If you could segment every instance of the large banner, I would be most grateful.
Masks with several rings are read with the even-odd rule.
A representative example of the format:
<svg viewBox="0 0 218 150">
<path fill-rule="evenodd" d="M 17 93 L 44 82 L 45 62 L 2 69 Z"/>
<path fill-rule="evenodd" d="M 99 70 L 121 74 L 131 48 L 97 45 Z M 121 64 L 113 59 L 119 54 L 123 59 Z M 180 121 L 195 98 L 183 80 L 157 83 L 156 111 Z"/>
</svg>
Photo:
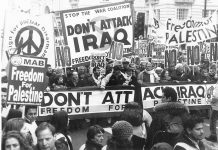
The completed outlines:
<svg viewBox="0 0 218 150">
<path fill-rule="evenodd" d="M 77 115 L 95 113 L 119 112 L 123 111 L 125 104 L 129 102 L 134 101 L 134 95 L 135 91 L 131 88 L 122 88 L 124 89 L 110 90 L 101 90 L 97 89 L 97 90 L 66 91 L 58 91 L 54 92 L 44 93 L 44 98 L 40 107 L 39 108 L 39 116 L 44 116 L 51 115 L 55 112 L 60 110 L 64 110 L 68 112 L 69 115 Z"/>
<path fill-rule="evenodd" d="M 163 88 L 166 87 L 171 87 L 175 89 L 177 93 L 178 99 L 179 102 L 183 103 L 188 106 L 195 106 L 206 105 L 210 105 L 210 101 L 212 97 L 213 92 L 215 85 L 216 84 L 190 84 L 178 85 L 180 84 L 172 85 L 162 85 L 158 84 L 160 85 L 150 85 L 147 87 L 141 87 L 142 96 L 143 106 L 145 109 L 148 108 L 152 108 L 156 105 L 161 103 L 162 91 Z"/>
<path fill-rule="evenodd" d="M 45 78 L 47 60 L 46 58 L 42 58 L 29 56 L 17 55 L 13 55 L 10 60 L 9 69 L 8 87 L 7 94 L 7 103 L 14 104 L 23 104 L 40 105 L 43 98 L 43 94 L 45 87 L 46 89 Z"/>
<path fill-rule="evenodd" d="M 5 18 L 4 34 L 3 49 L 2 62 L 2 67 L 5 68 L 9 59 L 11 55 L 15 54 L 24 55 L 28 55 L 38 57 L 48 58 L 48 64 L 51 64 L 52 67 L 56 66 L 55 65 L 54 44 L 54 35 L 53 22 L 52 15 L 48 15 L 38 16 L 39 17 L 29 15 L 22 13 L 8 13 Z"/>
<path fill-rule="evenodd" d="M 110 48 L 112 41 L 120 42 L 124 44 L 123 49 L 124 47 L 124 52 L 129 52 L 133 45 L 132 8 L 132 4 L 129 2 L 123 2 L 107 5 L 97 6 L 93 7 L 77 9 L 66 10 L 60 12 L 64 38 L 65 45 L 69 46 L 70 50 L 70 55 L 68 55 L 72 61 L 66 65 L 71 66 L 82 65 L 90 62 L 90 54 L 93 52 L 108 52 Z"/>
<path fill-rule="evenodd" d="M 166 36 L 166 45 L 175 45 L 187 43 L 199 42 L 207 40 L 213 38 L 217 37 L 217 12 L 215 11 L 212 16 L 211 16 L 207 18 L 202 18 L 202 20 L 195 20 L 192 18 L 188 19 L 185 21 L 180 23 L 176 20 L 169 18 L 166 23 L 166 31 L 167 29 Z"/>
</svg>

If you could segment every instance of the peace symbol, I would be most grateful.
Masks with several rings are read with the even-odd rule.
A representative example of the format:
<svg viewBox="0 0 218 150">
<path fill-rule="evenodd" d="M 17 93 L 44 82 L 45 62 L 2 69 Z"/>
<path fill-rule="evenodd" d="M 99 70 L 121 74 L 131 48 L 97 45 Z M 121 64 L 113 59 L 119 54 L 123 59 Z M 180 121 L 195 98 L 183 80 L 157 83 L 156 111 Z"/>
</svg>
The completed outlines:
<svg viewBox="0 0 218 150">
<path fill-rule="evenodd" d="M 42 32 L 37 28 L 33 26 L 27 26 L 23 28 L 17 33 L 17 35 L 15 39 L 15 47 L 16 45 L 18 52 L 17 50 L 17 54 L 20 54 L 21 52 L 25 55 L 32 55 L 36 56 L 41 53 L 44 43 L 44 38 Z M 40 39 L 40 44 L 38 47 L 37 45 L 34 41 L 34 38 L 33 33 L 38 34 L 40 38 L 39 41 Z M 26 31 L 30 31 L 27 33 L 29 33 L 28 37 L 26 41 L 22 41 L 24 40 L 24 36 L 21 35 L 24 35 Z M 26 47 L 27 47 L 27 49 L 26 51 L 22 50 Z"/>
</svg>

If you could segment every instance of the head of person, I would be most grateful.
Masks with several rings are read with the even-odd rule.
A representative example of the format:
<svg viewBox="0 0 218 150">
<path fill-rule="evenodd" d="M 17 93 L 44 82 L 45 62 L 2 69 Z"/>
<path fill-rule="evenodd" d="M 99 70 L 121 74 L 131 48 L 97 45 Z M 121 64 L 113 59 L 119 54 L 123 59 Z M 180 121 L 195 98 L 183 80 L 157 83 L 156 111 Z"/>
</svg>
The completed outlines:
<svg viewBox="0 0 218 150">
<path fill-rule="evenodd" d="M 123 69 L 124 68 L 128 68 L 129 66 L 129 60 L 128 62 L 125 58 L 122 62 Z"/>
<path fill-rule="evenodd" d="M 175 89 L 171 87 L 165 87 L 162 91 L 162 99 L 161 99 L 163 103 L 166 102 L 176 102 L 177 100 L 177 93 Z"/>
<path fill-rule="evenodd" d="M 164 71 L 163 69 L 162 76 L 165 77 L 167 79 L 171 79 L 170 73 L 169 70 L 165 69 Z"/>
<path fill-rule="evenodd" d="M 157 67 L 155 70 L 156 74 L 160 77 L 163 71 L 164 70 L 160 67 Z"/>
<path fill-rule="evenodd" d="M 4 129 L 4 133 L 6 133 L 10 131 L 19 131 L 28 142 L 30 144 L 32 144 L 33 140 L 32 142 L 32 138 L 28 127 L 27 128 L 27 124 L 23 118 L 11 118 L 13 119 L 9 119 L 6 123 Z"/>
<path fill-rule="evenodd" d="M 133 126 L 136 127 L 136 126 L 140 126 L 143 122 L 143 109 L 141 105 L 139 103 L 135 102 L 130 102 L 126 104 L 125 105 L 124 111 L 120 114 L 122 115 L 120 116 L 122 120 L 124 120 L 128 122 Z"/>
<path fill-rule="evenodd" d="M 204 129 L 203 131 L 204 124 L 204 120 L 200 117 L 197 115 L 191 115 L 188 117 L 189 118 L 185 120 L 184 125 L 184 129 L 186 133 L 189 137 L 190 138 L 195 141 L 202 140 L 204 137 Z"/>
<path fill-rule="evenodd" d="M 71 74 L 71 67 L 67 67 L 69 68 L 66 68 L 66 74 L 69 75 Z"/>
<path fill-rule="evenodd" d="M 120 72 L 121 66 L 117 65 L 113 67 L 113 75 L 115 75 L 115 76 L 120 74 L 121 70 Z"/>
<path fill-rule="evenodd" d="M 40 124 L 37 128 L 35 132 L 37 139 L 37 145 L 39 149 L 40 150 L 53 150 L 57 149 L 55 147 L 55 136 L 54 138 L 55 131 L 55 127 L 50 124 L 51 123 L 44 122 Z"/>
<path fill-rule="evenodd" d="M 133 127 L 129 122 L 122 120 L 120 121 L 118 121 L 113 124 L 112 129 L 112 137 L 117 140 L 121 140 L 121 139 L 125 140 L 129 140 L 130 141 L 133 134 Z"/>
<path fill-rule="evenodd" d="M 97 125 L 92 125 L 94 126 L 90 126 L 87 132 L 87 140 L 90 141 L 91 141 L 98 144 L 102 144 L 102 143 L 104 139 L 104 137 L 103 137 L 105 132 L 103 128 L 101 126 Z"/>
<path fill-rule="evenodd" d="M 99 67 L 94 67 L 93 70 L 94 75 L 99 76 L 100 76 L 101 70 Z"/>
<path fill-rule="evenodd" d="M 154 68 L 153 67 L 151 62 L 146 62 L 146 68 L 144 68 L 148 71 L 150 71 Z"/>
<path fill-rule="evenodd" d="M 206 77 L 209 76 L 209 72 L 207 68 L 202 68 L 201 71 L 201 75 Z"/>
<path fill-rule="evenodd" d="M 25 108 L 25 116 L 30 122 L 31 123 L 35 121 L 36 121 L 37 117 L 37 106 L 31 105 L 26 105 Z"/>
<path fill-rule="evenodd" d="M 173 150 L 173 147 L 167 143 L 165 142 L 160 142 L 162 143 L 158 143 L 152 146 L 151 150 Z"/>
<path fill-rule="evenodd" d="M 14 109 L 10 109 L 7 117 L 7 120 L 14 118 L 22 118 L 22 112 L 20 110 Z"/>
<path fill-rule="evenodd" d="M 128 67 L 126 70 L 126 74 L 129 76 L 132 76 L 133 74 L 133 70 L 132 69 Z"/>
<path fill-rule="evenodd" d="M 2 108 L 5 107 L 6 107 L 6 104 L 7 100 L 6 102 L 7 96 L 7 88 L 1 88 L 1 102 Z"/>
<path fill-rule="evenodd" d="M 69 120 L 67 112 L 62 110 L 62 111 L 55 112 L 51 118 L 51 124 L 55 127 L 56 131 L 56 132 L 60 132 L 61 133 L 66 134 L 68 125 L 69 124 Z"/>
<path fill-rule="evenodd" d="M 78 69 L 78 73 L 81 74 L 85 74 L 86 72 L 86 67 L 84 66 L 80 66 Z"/>
<path fill-rule="evenodd" d="M 57 68 L 55 71 L 57 76 L 61 76 L 64 75 L 64 70 L 61 68 Z"/>
<path fill-rule="evenodd" d="M 183 74 L 184 72 L 184 68 L 183 64 L 179 63 L 175 66 L 176 71 L 180 74 Z"/>
<path fill-rule="evenodd" d="M 80 81 L 79 80 L 78 72 L 74 71 L 73 70 L 71 77 L 72 81 L 76 82 Z"/>
<path fill-rule="evenodd" d="M 141 71 L 145 69 L 146 69 L 147 62 L 143 61 L 140 63 L 140 69 Z"/>
<path fill-rule="evenodd" d="M 26 140 L 19 131 L 11 131 L 7 132 L 7 133 L 3 135 L 2 140 L 2 150 L 32 150 L 32 149 Z"/>
<path fill-rule="evenodd" d="M 47 67 L 47 73 L 51 74 L 52 72 L 52 68 L 50 64 L 48 64 Z"/>
</svg>

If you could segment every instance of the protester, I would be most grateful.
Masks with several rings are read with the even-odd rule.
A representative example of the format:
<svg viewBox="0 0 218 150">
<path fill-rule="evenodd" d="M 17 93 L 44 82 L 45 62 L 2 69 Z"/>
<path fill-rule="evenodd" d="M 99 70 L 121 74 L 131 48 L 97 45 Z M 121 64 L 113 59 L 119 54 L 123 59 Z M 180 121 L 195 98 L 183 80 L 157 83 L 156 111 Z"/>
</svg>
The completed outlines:
<svg viewBox="0 0 218 150">
<path fill-rule="evenodd" d="M 181 103 L 177 101 L 177 94 L 175 90 L 173 88 L 169 87 L 165 87 L 162 92 L 163 92 L 162 97 L 162 103 L 154 107 L 154 111 L 155 113 L 153 117 L 153 120 L 150 127 L 149 132 L 149 136 L 148 147 L 152 147 L 155 144 L 161 142 L 165 142 L 171 145 L 172 146 L 174 146 L 176 138 L 182 133 L 183 129 L 183 124 L 184 120 L 188 117 L 189 111 L 188 107 Z"/>
<path fill-rule="evenodd" d="M 106 77 L 102 79 L 101 88 L 105 88 L 105 86 L 109 86 L 122 85 L 124 84 L 126 80 L 124 76 L 121 74 L 120 67 L 121 66 L 117 65 L 113 67 L 113 69 L 112 73 L 109 73 Z"/>
<path fill-rule="evenodd" d="M 64 143 L 62 149 L 65 150 L 73 150 L 72 140 L 69 134 L 68 130 L 69 120 L 68 115 L 66 111 L 57 111 L 59 112 L 55 112 L 51 118 L 51 126 L 52 124 L 55 128 L 56 129 L 55 132 L 54 136 L 56 141 L 59 140 L 59 141 Z M 67 147 L 64 147 L 65 146 Z"/>
<path fill-rule="evenodd" d="M 32 148 L 26 140 L 19 131 L 11 131 L 7 132 L 4 136 L 3 134 L 2 141 L 2 150 L 33 150 Z"/>
<path fill-rule="evenodd" d="M 9 112 L 6 119 L 7 120 L 14 118 L 21 118 L 22 116 L 22 112 L 20 110 L 14 109 L 11 108 L 9 111 Z"/>
<path fill-rule="evenodd" d="M 151 63 L 149 62 L 144 62 L 141 64 L 145 64 L 142 66 L 145 66 L 145 69 L 139 73 L 138 77 L 137 80 L 138 78 L 138 83 L 141 85 L 148 83 L 158 83 L 160 79 L 156 73 L 155 72 L 153 68 Z"/>
<path fill-rule="evenodd" d="M 77 88 L 75 87 L 80 87 L 79 79 L 78 72 L 77 71 L 73 71 L 69 78 L 68 77 L 67 85 L 68 89 Z"/>
<path fill-rule="evenodd" d="M 210 118 L 210 136 L 205 138 L 206 140 L 214 142 L 217 142 L 216 126 L 216 122 L 218 119 L 218 81 L 215 86 L 215 89 L 212 91 L 214 91 L 211 103 L 212 109 L 211 115 Z"/>
<path fill-rule="evenodd" d="M 90 78 L 90 74 L 87 72 L 87 68 L 84 66 L 80 66 L 78 69 L 79 82 L 79 86 L 82 87 L 87 86 L 91 86 L 89 79 Z"/>
<path fill-rule="evenodd" d="M 197 150 L 205 150 L 205 147 L 202 141 L 204 134 L 203 126 L 204 127 L 203 123 L 204 121 L 199 116 L 191 115 L 184 123 L 184 131 L 178 139 L 176 144 L 174 148 L 174 150 Z"/>
<path fill-rule="evenodd" d="M 3 134 L 7 134 L 10 131 L 14 131 L 12 130 L 19 131 L 21 133 L 24 138 L 28 141 L 29 145 L 33 146 L 33 139 L 31 133 L 28 128 L 26 122 L 25 124 L 25 120 L 21 118 L 13 118 L 9 120 L 8 120 L 5 125 L 5 127 L 3 131 Z"/>
<path fill-rule="evenodd" d="M 35 134 L 35 131 L 37 127 L 36 121 L 37 117 L 37 106 L 31 105 L 26 105 L 25 108 L 25 120 L 28 128 L 32 136 L 34 146 L 35 145 L 37 144 L 37 138 Z"/>
<path fill-rule="evenodd" d="M 138 84 L 136 76 L 133 75 L 133 70 L 131 68 L 127 68 L 124 74 L 122 75 L 124 76 L 126 80 L 124 84 L 123 85 L 137 86 Z"/>
<path fill-rule="evenodd" d="M 179 63 L 175 66 L 175 70 L 171 73 L 171 76 L 172 80 L 179 81 L 192 81 L 188 78 L 188 74 L 186 74 L 184 68 L 183 64 Z"/>
<path fill-rule="evenodd" d="M 97 125 L 94 125 L 90 127 L 89 128 L 87 132 L 87 139 L 86 143 L 81 146 L 79 150 L 101 150 L 103 146 L 102 144 L 104 137 L 103 137 L 105 132 L 103 128 L 101 126 Z"/>
<path fill-rule="evenodd" d="M 54 133 L 55 135 L 55 130 L 54 126 L 53 126 L 50 124 L 46 122 L 44 122 L 40 124 L 37 128 L 35 132 L 35 133 L 37 137 L 37 144 L 34 148 L 34 150 L 62 150 L 61 144 L 57 143 L 55 145 L 55 140 Z"/>
<path fill-rule="evenodd" d="M 172 82 L 172 80 L 169 72 L 168 69 L 164 69 L 161 74 L 160 79 L 160 83 Z"/>
<path fill-rule="evenodd" d="M 145 123 L 143 119 L 143 108 L 138 103 L 134 102 L 130 102 L 126 104 L 124 110 L 121 115 L 120 118 L 122 120 L 124 120 L 130 123 L 133 127 L 133 135 L 131 139 L 131 140 L 133 144 L 133 149 L 136 150 L 143 150 L 144 146 L 145 147 L 147 136 L 147 130 L 149 126 L 145 126 L 148 125 L 149 125 L 149 121 Z M 152 118 L 151 117 L 151 116 L 147 118 L 148 119 Z"/>
<path fill-rule="evenodd" d="M 89 80 L 90 84 L 91 85 L 95 86 L 100 87 L 101 83 L 101 82 L 104 77 L 105 76 L 101 75 L 101 69 L 98 67 L 94 67 L 93 69 L 93 73 L 91 77 L 89 78 L 90 82 Z"/>
<path fill-rule="evenodd" d="M 112 127 L 112 135 L 107 141 L 107 145 L 102 148 L 102 150 L 134 150 L 132 146 L 133 146 L 131 139 L 133 132 L 133 128 L 131 124 L 126 121 L 118 121 L 114 123 Z"/>
</svg>

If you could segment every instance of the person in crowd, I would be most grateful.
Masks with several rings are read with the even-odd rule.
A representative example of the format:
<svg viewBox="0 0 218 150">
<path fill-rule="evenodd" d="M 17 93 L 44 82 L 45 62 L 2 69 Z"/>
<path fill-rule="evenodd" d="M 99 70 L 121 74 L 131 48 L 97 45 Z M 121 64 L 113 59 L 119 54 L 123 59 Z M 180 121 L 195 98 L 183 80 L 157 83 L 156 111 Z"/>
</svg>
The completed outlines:
<svg viewBox="0 0 218 150">
<path fill-rule="evenodd" d="M 9 111 L 9 112 L 6 119 L 7 120 L 14 118 L 21 118 L 22 116 L 22 112 L 20 110 L 14 109 L 11 108 Z"/>
<path fill-rule="evenodd" d="M 64 143 L 62 149 L 65 150 L 73 150 L 72 140 L 68 132 L 68 128 L 69 120 L 68 115 L 66 111 L 57 111 L 59 112 L 55 112 L 51 118 L 51 125 L 53 125 L 54 126 L 56 130 L 54 136 L 56 141 L 58 140 Z"/>
<path fill-rule="evenodd" d="M 209 82 L 213 82 L 213 77 L 212 79 L 209 75 L 209 71 L 208 68 L 202 68 L 200 71 L 201 75 L 200 80 L 200 82 L 206 82 L 204 83 Z"/>
<path fill-rule="evenodd" d="M 158 83 L 160 79 L 156 73 L 155 72 L 151 63 L 149 62 L 142 62 L 143 66 L 145 66 L 145 69 L 141 72 L 139 74 L 137 80 L 138 78 L 138 83 L 141 85 L 148 83 Z"/>
<path fill-rule="evenodd" d="M 81 146 L 79 150 L 101 150 L 103 147 L 102 143 L 103 143 L 104 138 L 104 134 L 105 132 L 103 128 L 101 126 L 97 125 L 92 125 L 94 126 L 90 126 L 87 132 L 87 139 L 86 143 Z"/>
<path fill-rule="evenodd" d="M 69 78 L 68 77 L 67 86 L 68 90 L 69 89 L 77 87 L 80 87 L 79 79 L 78 72 L 77 71 L 73 71 Z"/>
<path fill-rule="evenodd" d="M 210 136 L 204 138 L 206 139 L 206 140 L 214 142 L 217 142 L 216 126 L 216 122 L 218 119 L 218 81 L 215 86 L 215 87 L 211 103 L 212 109 L 211 115 L 210 118 Z"/>
<path fill-rule="evenodd" d="M 137 79 L 137 77 L 140 72 L 141 71 L 137 70 L 136 64 L 132 63 L 130 63 L 129 66 L 130 69 L 132 69 L 132 75 L 136 77 Z"/>
<path fill-rule="evenodd" d="M 163 68 L 159 67 L 157 67 L 155 68 L 155 72 L 161 79 L 162 71 L 163 73 Z"/>
<path fill-rule="evenodd" d="M 161 142 L 165 142 L 173 146 L 175 145 L 175 141 L 179 136 L 182 132 L 184 128 L 183 127 L 183 123 L 189 114 L 189 110 L 188 107 L 181 103 L 177 101 L 177 94 L 175 90 L 171 87 L 166 87 L 161 91 L 163 92 L 162 97 L 162 103 L 159 104 L 154 107 L 154 113 L 153 120 L 150 127 L 149 131 L 148 142 L 148 146 L 151 147 L 155 144 Z"/>
<path fill-rule="evenodd" d="M 19 131 L 11 131 L 7 132 L 7 133 L 3 135 L 2 140 L 2 150 L 33 150 L 33 149 L 22 135 Z"/>
<path fill-rule="evenodd" d="M 80 66 L 78 69 L 78 73 L 80 85 L 80 87 L 89 86 L 91 86 L 90 83 L 89 79 L 90 75 L 88 74 L 87 69 L 85 66 Z"/>
<path fill-rule="evenodd" d="M 191 115 L 184 123 L 184 130 L 180 136 L 177 140 L 176 144 L 174 148 L 174 150 L 190 150 L 194 149 L 201 150 L 205 150 L 205 147 L 202 141 L 204 134 L 203 126 L 204 127 L 203 123 L 204 123 L 203 119 L 198 116 L 194 115 Z"/>
<path fill-rule="evenodd" d="M 112 135 L 107 141 L 107 145 L 102 148 L 102 150 L 133 150 L 133 145 L 131 139 L 133 132 L 133 128 L 131 124 L 126 121 L 121 120 L 123 121 L 118 121 L 113 124 L 112 129 Z"/>
<path fill-rule="evenodd" d="M 67 67 L 66 70 L 66 75 L 68 79 L 71 75 L 72 74 L 71 67 Z"/>
<path fill-rule="evenodd" d="M 52 68 L 50 64 L 48 64 L 47 67 L 46 76 L 49 78 L 48 81 L 49 79 L 48 84 L 48 88 L 50 88 L 46 90 L 48 91 L 53 90 L 53 85 L 55 77 L 55 73 L 54 73 Z"/>
<path fill-rule="evenodd" d="M 35 133 L 35 131 L 37 127 L 36 121 L 37 119 L 37 106 L 31 105 L 26 105 L 25 108 L 25 112 L 24 110 L 25 114 L 25 119 L 24 117 L 27 126 L 32 136 L 34 146 L 35 145 L 37 144 L 37 139 Z"/>
<path fill-rule="evenodd" d="M 172 82 L 172 80 L 169 72 L 168 69 L 164 69 L 161 74 L 160 79 L 160 83 L 171 82 Z"/>
<path fill-rule="evenodd" d="M 147 137 L 147 129 L 149 128 L 149 124 L 152 120 L 152 119 L 149 113 L 147 113 L 146 118 L 143 118 L 143 109 L 141 105 L 140 105 L 136 102 L 130 102 L 126 104 L 124 110 L 120 116 L 121 120 L 124 120 L 130 123 L 133 127 L 133 135 L 131 139 L 131 140 L 133 144 L 133 149 L 136 150 L 143 150 L 145 146 Z M 146 121 L 146 122 L 143 121 L 147 120 Z M 146 111 L 145 109 L 144 111 Z"/>
<path fill-rule="evenodd" d="M 54 85 L 53 83 L 54 90 L 62 89 L 66 89 L 67 81 L 67 79 L 65 75 L 56 75 L 55 79 L 54 80 Z"/>
<path fill-rule="evenodd" d="M 177 82 L 182 81 L 190 81 L 192 80 L 188 79 L 188 75 L 189 74 L 185 73 L 185 68 L 184 70 L 185 66 L 184 68 L 183 64 L 179 63 L 175 66 L 175 70 L 171 73 L 171 76 L 172 80 L 179 81 Z"/>
<path fill-rule="evenodd" d="M 189 76 L 189 79 L 193 82 L 201 82 L 201 78 L 200 67 L 196 65 L 197 66 L 191 66 L 190 69 L 191 70 L 188 76 Z"/>
<path fill-rule="evenodd" d="M 128 62 L 127 58 L 123 58 L 122 63 L 121 72 L 125 74 L 127 70 L 129 67 L 129 60 Z"/>
<path fill-rule="evenodd" d="M 50 124 L 46 122 L 44 122 L 40 124 L 37 128 L 35 132 L 35 133 L 37 137 L 37 144 L 34 148 L 34 150 L 62 150 L 62 146 L 60 146 L 60 144 L 56 142 L 55 141 L 55 136 L 54 138 L 55 131 L 55 127 Z"/>
<path fill-rule="evenodd" d="M 21 133 L 24 138 L 28 141 L 29 145 L 33 146 L 33 139 L 31 133 L 28 128 L 27 124 L 26 124 L 24 119 L 22 118 L 13 118 L 9 120 L 8 120 L 5 125 L 3 132 L 3 134 L 7 134 L 10 131 L 14 131 L 12 130 L 19 131 Z"/>
<path fill-rule="evenodd" d="M 122 75 L 124 76 L 126 80 L 124 84 L 122 85 L 128 85 L 137 86 L 138 85 L 137 78 L 137 77 L 133 75 L 133 70 L 131 68 L 127 68 L 125 73 Z"/>
<path fill-rule="evenodd" d="M 167 143 L 165 142 L 160 142 L 162 143 L 158 143 L 154 145 L 153 146 L 150 150 L 173 150 L 173 147 Z"/>
<path fill-rule="evenodd" d="M 91 85 L 95 86 L 100 87 L 101 83 L 101 82 L 104 77 L 105 76 L 101 75 L 101 69 L 98 67 L 94 67 L 93 69 L 93 73 L 91 77 L 89 78 L 90 82 L 89 80 L 90 84 Z"/>
<path fill-rule="evenodd" d="M 105 86 L 121 85 L 122 85 L 124 84 L 126 80 L 124 76 L 122 74 L 120 70 L 120 67 L 122 66 L 117 65 L 113 67 L 113 69 L 112 73 L 108 74 L 105 78 L 102 79 L 101 88 L 105 88 Z"/>
</svg>

